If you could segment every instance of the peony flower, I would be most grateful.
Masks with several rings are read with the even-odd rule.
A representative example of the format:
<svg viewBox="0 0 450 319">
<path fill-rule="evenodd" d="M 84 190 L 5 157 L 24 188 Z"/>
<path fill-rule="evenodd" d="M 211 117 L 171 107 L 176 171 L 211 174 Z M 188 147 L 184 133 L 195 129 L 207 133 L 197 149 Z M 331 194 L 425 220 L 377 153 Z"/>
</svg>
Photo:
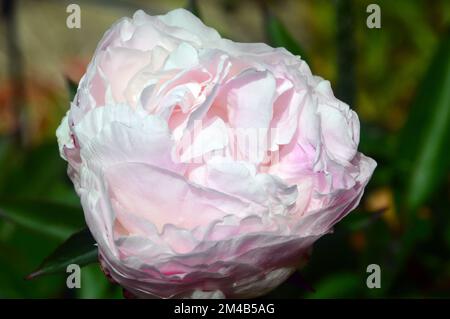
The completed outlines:
<svg viewBox="0 0 450 319">
<path fill-rule="evenodd" d="M 104 35 L 79 85 L 77 93 L 57 132 L 61 156 L 68 161 L 68 173 L 81 200 L 87 224 L 98 244 L 100 261 L 104 270 L 113 280 L 137 297 L 180 298 L 243 298 L 260 296 L 279 285 L 304 263 L 315 240 L 332 231 L 333 226 L 357 206 L 376 165 L 375 161 L 358 152 L 359 124 L 357 114 L 334 96 L 329 81 L 313 75 L 305 62 L 285 50 L 258 43 L 238 43 L 225 39 L 186 10 L 178 9 L 161 16 L 150 16 L 138 10 L 132 18 L 121 19 Z"/>
</svg>

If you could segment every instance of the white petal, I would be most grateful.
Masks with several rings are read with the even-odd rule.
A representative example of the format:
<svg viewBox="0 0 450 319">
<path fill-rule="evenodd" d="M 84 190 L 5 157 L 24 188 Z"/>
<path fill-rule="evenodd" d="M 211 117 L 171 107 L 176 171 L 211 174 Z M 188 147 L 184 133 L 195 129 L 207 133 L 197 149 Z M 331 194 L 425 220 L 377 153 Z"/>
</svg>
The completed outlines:
<svg viewBox="0 0 450 319">
<path fill-rule="evenodd" d="M 171 52 L 166 61 L 164 66 L 164 70 L 179 69 L 187 69 L 191 68 L 195 66 L 199 63 L 198 53 L 196 49 L 192 46 L 186 42 L 182 42 L 175 50 Z"/>
</svg>

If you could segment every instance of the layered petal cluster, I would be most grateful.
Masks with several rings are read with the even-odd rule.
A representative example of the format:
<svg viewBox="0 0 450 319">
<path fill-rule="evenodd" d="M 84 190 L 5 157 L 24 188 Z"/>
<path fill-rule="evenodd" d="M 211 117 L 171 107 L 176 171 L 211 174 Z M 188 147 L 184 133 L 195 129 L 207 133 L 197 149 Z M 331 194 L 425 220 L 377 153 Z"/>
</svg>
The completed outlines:
<svg viewBox="0 0 450 319">
<path fill-rule="evenodd" d="M 187 11 L 179 9 L 160 16 L 150 16 L 141 11 L 114 24 L 100 42 L 68 112 L 57 131 L 61 156 L 68 161 L 68 171 L 82 204 L 87 224 L 98 244 L 102 266 L 112 279 L 136 296 L 167 298 L 200 298 L 211 297 L 244 298 L 262 295 L 283 282 L 305 259 L 315 241 L 332 230 L 333 226 L 357 205 L 376 165 L 374 161 L 358 152 L 359 124 L 357 115 L 344 103 L 335 98 L 328 81 L 313 75 L 305 62 L 281 48 L 273 48 L 264 44 L 237 43 L 223 38 Z"/>
</svg>

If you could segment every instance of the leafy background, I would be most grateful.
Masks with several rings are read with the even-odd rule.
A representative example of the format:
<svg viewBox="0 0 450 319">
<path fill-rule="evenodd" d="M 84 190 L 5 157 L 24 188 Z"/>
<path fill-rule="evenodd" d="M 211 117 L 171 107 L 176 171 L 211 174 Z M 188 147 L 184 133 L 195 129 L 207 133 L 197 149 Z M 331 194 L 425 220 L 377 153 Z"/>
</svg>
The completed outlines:
<svg viewBox="0 0 450 319">
<path fill-rule="evenodd" d="M 82 29 L 69 29 L 65 27 L 67 1 L 35 0 L 2 0 L 0 27 L 0 202 L 0 298 L 122 298 L 122 289 L 109 283 L 95 262 L 83 268 L 81 289 L 66 289 L 66 273 L 57 271 L 60 263 L 86 252 L 69 242 L 63 250 L 53 251 L 70 236 L 84 227 L 84 220 L 79 201 L 66 174 L 66 164 L 59 156 L 54 132 L 69 105 L 71 85 L 79 80 L 102 34 L 116 20 L 141 8 L 151 14 L 159 14 L 178 7 L 187 7 L 226 37 L 242 42 L 267 42 L 275 46 L 283 46 L 307 60 L 314 73 L 331 80 L 336 95 L 358 111 L 361 122 L 361 151 L 377 160 L 378 167 L 358 209 L 336 226 L 334 234 L 323 237 L 315 246 L 311 259 L 305 267 L 267 297 L 280 298 L 333 298 L 450 297 L 450 191 L 449 158 L 450 146 L 450 1 L 400 0 L 328 0 L 244 1 L 232 0 L 184 1 L 180 0 L 150 1 L 76 1 L 81 7 Z M 366 28 L 367 6 L 371 2 L 381 6 L 382 29 Z M 366 267 L 373 262 L 381 266 L 381 289 L 368 289 Z M 29 280 L 24 279 L 50 254 L 45 270 L 56 273 Z M 81 240 L 90 241 L 82 231 Z"/>
</svg>

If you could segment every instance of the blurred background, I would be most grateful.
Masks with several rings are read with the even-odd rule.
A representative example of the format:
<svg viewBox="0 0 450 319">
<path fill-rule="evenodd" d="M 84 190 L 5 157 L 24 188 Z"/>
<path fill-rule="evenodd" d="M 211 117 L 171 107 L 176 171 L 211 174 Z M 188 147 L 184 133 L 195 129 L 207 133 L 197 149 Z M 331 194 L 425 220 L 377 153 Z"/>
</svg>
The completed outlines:
<svg viewBox="0 0 450 319">
<path fill-rule="evenodd" d="M 83 227 L 84 221 L 79 201 L 66 174 L 66 163 L 59 157 L 54 130 L 69 107 L 70 91 L 67 82 L 79 82 L 101 36 L 115 20 L 141 9 L 150 14 L 161 14 L 178 7 L 190 8 L 208 25 L 214 27 L 225 37 L 242 42 L 266 42 L 274 46 L 284 46 L 293 53 L 301 55 L 310 65 L 313 73 L 330 80 L 336 96 L 349 104 L 358 113 L 361 123 L 361 151 L 379 163 L 358 209 L 336 226 L 335 233 L 319 239 L 307 266 L 266 297 L 280 298 L 391 298 L 450 297 L 450 35 L 450 0 L 398 0 L 280 0 L 276 1 L 208 0 L 121 1 L 1 0 L 0 31 L 0 298 L 122 298 L 122 289 L 109 283 L 96 263 L 83 268 L 81 289 L 66 289 L 66 274 L 48 275 L 29 282 L 23 278 L 70 235 Z M 71 2 L 81 6 L 81 29 L 70 29 L 66 27 L 67 7 Z M 378 264 L 381 268 L 381 289 L 369 289 L 366 285 L 368 264 Z M 377 3 L 381 9 L 381 28 L 367 28 L 367 5 Z"/>
</svg>

